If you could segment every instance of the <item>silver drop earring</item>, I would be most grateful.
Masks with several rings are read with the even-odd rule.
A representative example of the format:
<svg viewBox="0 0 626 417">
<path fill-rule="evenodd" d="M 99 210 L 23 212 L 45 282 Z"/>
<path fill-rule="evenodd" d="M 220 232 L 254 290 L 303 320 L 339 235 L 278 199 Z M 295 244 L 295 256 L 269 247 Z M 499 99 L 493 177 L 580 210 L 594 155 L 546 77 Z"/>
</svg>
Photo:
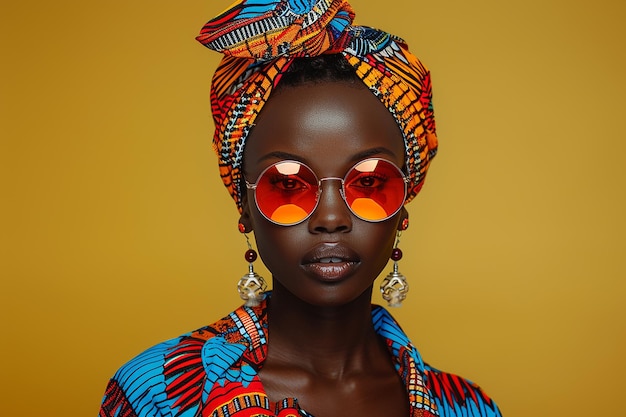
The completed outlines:
<svg viewBox="0 0 626 417">
<path fill-rule="evenodd" d="M 265 299 L 266 283 L 264 279 L 254 271 L 253 263 L 257 258 L 257 253 L 251 246 L 248 235 L 243 231 L 247 243 L 248 249 L 245 253 L 245 258 L 249 265 L 248 273 L 242 276 L 238 283 L 237 288 L 241 299 L 245 301 L 245 305 L 249 307 L 253 307 L 257 306 Z M 242 229 L 240 224 L 240 231 Z"/>
<path fill-rule="evenodd" d="M 395 244 L 390 258 L 394 261 L 393 266 L 393 270 L 382 281 L 380 289 L 384 300 L 388 302 L 388 307 L 400 307 L 404 299 L 405 301 L 409 288 L 408 283 L 404 275 L 398 272 L 398 262 L 402 257 L 402 251 L 397 247 L 400 241 L 401 231 L 398 230 Z"/>
</svg>

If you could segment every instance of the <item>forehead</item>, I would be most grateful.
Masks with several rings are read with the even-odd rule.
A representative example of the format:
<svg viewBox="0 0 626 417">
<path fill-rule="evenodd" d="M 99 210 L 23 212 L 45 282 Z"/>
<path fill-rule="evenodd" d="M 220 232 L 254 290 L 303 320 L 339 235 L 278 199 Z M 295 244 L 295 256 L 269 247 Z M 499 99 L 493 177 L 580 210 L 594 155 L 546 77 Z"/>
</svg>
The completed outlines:
<svg viewBox="0 0 626 417">
<path fill-rule="evenodd" d="M 297 86 L 285 87 L 274 93 L 260 112 L 255 125 L 247 139 L 244 152 L 245 170 L 250 172 L 279 160 L 281 154 L 288 154 L 308 164 L 313 168 L 349 163 L 361 154 L 369 152 L 378 152 L 377 154 L 364 156 L 381 156 L 391 160 L 402 167 L 404 160 L 404 143 L 401 131 L 393 117 L 385 107 L 363 84 L 340 81 L 328 82 L 308 83 Z"/>
</svg>

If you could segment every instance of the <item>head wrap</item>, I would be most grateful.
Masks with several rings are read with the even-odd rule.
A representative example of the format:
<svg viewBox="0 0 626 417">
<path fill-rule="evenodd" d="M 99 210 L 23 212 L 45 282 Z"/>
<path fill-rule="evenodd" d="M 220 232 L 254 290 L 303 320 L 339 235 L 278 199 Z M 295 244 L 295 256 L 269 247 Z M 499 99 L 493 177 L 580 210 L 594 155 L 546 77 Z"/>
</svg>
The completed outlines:
<svg viewBox="0 0 626 417">
<path fill-rule="evenodd" d="M 296 58 L 317 56 L 323 54 L 342 54 L 360 79 L 391 113 L 402 131 L 406 150 L 406 165 L 409 177 L 407 203 L 421 190 L 430 161 L 436 155 L 437 143 L 432 103 L 430 73 L 410 51 L 403 40 L 391 34 L 365 26 L 353 26 L 354 12 L 346 0 L 240 0 L 204 26 L 196 39 L 206 47 L 225 54 L 214 75 L 211 88 L 211 106 L 215 126 L 214 147 L 219 159 L 220 175 L 241 212 L 241 192 L 242 161 L 245 142 L 259 113 L 280 81 L 282 75 Z"/>
</svg>

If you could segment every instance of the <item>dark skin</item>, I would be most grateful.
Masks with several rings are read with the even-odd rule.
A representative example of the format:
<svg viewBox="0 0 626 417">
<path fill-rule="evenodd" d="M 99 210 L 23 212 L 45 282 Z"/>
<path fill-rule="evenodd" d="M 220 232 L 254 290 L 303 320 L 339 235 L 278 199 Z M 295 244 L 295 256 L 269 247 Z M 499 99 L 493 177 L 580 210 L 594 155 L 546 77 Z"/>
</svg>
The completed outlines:
<svg viewBox="0 0 626 417">
<path fill-rule="evenodd" d="M 358 219 L 350 211 L 339 193 L 339 181 L 326 181 L 318 207 L 308 219 L 296 226 L 279 226 L 265 219 L 256 209 L 252 190 L 245 195 L 241 220 L 247 231 L 254 231 L 260 256 L 273 275 L 273 293 L 268 309 L 269 327 L 268 355 L 259 376 L 271 401 L 276 402 L 288 397 L 297 397 L 302 408 L 317 417 L 348 416 L 409 416 L 409 409 L 406 390 L 394 367 L 388 350 L 374 330 L 371 319 L 371 297 L 374 280 L 387 264 L 399 226 L 408 213 L 403 207 L 394 217 L 382 222 L 373 223 Z M 387 110 L 361 83 L 327 81 L 286 87 L 275 93 L 263 109 L 247 142 L 244 157 L 244 173 L 247 180 L 254 183 L 263 169 L 275 162 L 286 159 L 294 159 L 308 164 L 319 177 L 342 177 L 357 162 L 369 157 L 383 157 L 402 167 L 404 163 L 404 145 L 400 130 Z M 341 272 L 327 276 L 320 273 L 318 262 L 321 257 L 339 258 Z"/>
</svg>

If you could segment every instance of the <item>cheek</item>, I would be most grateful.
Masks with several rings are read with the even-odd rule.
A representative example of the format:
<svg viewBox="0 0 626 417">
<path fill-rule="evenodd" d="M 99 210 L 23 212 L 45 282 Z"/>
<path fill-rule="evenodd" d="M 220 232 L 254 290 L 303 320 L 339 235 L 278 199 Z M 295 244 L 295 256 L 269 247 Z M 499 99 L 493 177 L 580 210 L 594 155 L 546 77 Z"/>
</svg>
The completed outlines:
<svg viewBox="0 0 626 417">
<path fill-rule="evenodd" d="M 383 231 L 382 231 L 375 236 L 371 236 L 365 239 L 377 239 L 378 243 L 377 247 L 374 248 L 379 258 L 383 260 L 386 263 L 389 258 L 396 239 L 396 231 L 389 228 Z"/>
<path fill-rule="evenodd" d="M 399 219 L 399 215 L 385 222 L 373 225 L 369 230 L 357 239 L 359 239 L 368 243 L 363 245 L 367 250 L 368 255 L 377 260 L 376 262 L 384 267 L 390 258 L 392 250 L 395 244 L 397 236 L 397 230 Z"/>
<path fill-rule="evenodd" d="M 275 225 L 267 221 L 260 213 L 256 212 L 252 217 L 256 243 L 259 254 L 262 259 L 264 264 L 274 273 L 288 264 L 299 263 L 299 258 L 302 252 L 302 246 L 308 233 L 302 224 L 294 226 L 281 226 Z"/>
</svg>

